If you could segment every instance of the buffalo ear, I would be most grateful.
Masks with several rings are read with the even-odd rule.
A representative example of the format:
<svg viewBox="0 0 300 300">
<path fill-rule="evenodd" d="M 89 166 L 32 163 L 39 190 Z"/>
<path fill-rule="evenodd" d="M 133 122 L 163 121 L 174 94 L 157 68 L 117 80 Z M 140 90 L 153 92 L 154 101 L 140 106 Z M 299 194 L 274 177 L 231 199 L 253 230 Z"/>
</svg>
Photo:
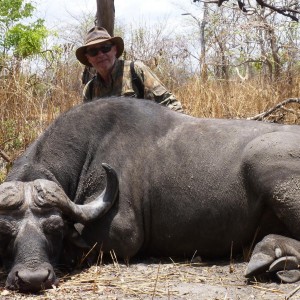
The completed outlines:
<svg viewBox="0 0 300 300">
<path fill-rule="evenodd" d="M 79 266 L 81 261 L 85 254 L 91 248 L 84 240 L 78 232 L 74 227 L 73 223 L 68 223 L 65 227 L 65 231 L 64 242 L 62 252 L 60 258 L 60 264 L 62 265 L 70 271 L 75 267 Z"/>
<path fill-rule="evenodd" d="M 73 225 L 69 224 L 67 227 L 65 235 L 65 241 L 69 243 L 76 247 L 83 249 L 87 249 L 86 250 L 91 248 L 85 241 L 78 232 Z"/>
</svg>

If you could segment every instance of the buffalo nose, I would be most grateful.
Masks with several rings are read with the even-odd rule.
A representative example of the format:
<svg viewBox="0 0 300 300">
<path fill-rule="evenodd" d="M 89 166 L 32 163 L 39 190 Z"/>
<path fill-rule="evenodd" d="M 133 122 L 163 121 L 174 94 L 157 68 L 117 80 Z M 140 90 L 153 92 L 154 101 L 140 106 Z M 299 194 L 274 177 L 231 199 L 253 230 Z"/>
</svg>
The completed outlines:
<svg viewBox="0 0 300 300">
<path fill-rule="evenodd" d="M 46 289 L 51 288 L 52 286 L 57 284 L 55 274 L 51 266 L 50 268 L 42 268 L 34 270 L 26 269 L 14 270 L 14 273 L 10 275 L 6 285 L 8 289 L 18 290 L 24 292 L 35 292 Z"/>
</svg>

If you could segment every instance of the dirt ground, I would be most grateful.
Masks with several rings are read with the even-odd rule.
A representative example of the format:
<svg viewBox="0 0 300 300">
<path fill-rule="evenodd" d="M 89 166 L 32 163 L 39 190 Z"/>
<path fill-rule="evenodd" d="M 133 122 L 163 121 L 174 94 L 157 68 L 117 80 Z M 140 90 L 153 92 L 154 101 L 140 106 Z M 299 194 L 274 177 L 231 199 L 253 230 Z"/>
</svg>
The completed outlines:
<svg viewBox="0 0 300 300">
<path fill-rule="evenodd" d="M 60 274 L 60 282 L 58 287 L 38 294 L 22 294 L 9 291 L 4 289 L 6 274 L 2 273 L 0 284 L 0 299 L 65 299 L 143 299 L 200 299 L 219 300 L 240 299 L 245 300 L 249 299 L 276 300 L 280 299 L 291 300 L 300 299 L 300 283 L 284 284 L 264 279 L 264 282 L 253 279 L 248 281 L 243 276 L 247 264 L 240 262 L 235 263 L 219 262 L 207 264 L 201 263 L 178 263 L 171 260 L 167 262 L 147 261 L 132 263 L 128 266 L 115 261 L 111 263 L 95 266 L 66 275 Z"/>
</svg>

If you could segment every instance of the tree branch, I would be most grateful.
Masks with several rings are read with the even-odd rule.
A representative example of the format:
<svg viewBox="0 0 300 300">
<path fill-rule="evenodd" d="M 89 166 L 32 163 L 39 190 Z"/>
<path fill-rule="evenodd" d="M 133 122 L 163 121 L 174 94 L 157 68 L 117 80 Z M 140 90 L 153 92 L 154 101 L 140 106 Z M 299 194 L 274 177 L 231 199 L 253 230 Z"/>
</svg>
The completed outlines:
<svg viewBox="0 0 300 300">
<path fill-rule="evenodd" d="M 300 14 L 300 11 L 287 7 L 277 7 L 269 4 L 262 0 L 256 0 L 256 1 L 261 7 L 265 7 L 271 9 L 269 10 L 274 11 L 280 14 L 290 18 L 294 21 L 299 22 L 299 18 L 294 15 L 296 14 Z M 193 0 L 193 2 L 199 2 L 212 3 L 216 3 L 219 7 L 225 2 L 229 0 Z M 242 0 L 237 0 L 238 4 L 238 6 L 243 12 L 247 13 L 248 11 L 245 6 L 245 5 Z"/>
<path fill-rule="evenodd" d="M 259 114 L 253 117 L 247 118 L 250 120 L 256 120 L 260 121 L 264 118 L 268 116 L 275 111 L 279 109 L 284 108 L 284 106 L 290 103 L 296 103 L 300 104 L 300 98 L 289 98 L 279 103 L 275 106 L 267 111 Z"/>
<path fill-rule="evenodd" d="M 290 13 L 296 13 L 299 14 L 300 12 L 300 11 L 295 10 L 288 8 L 283 8 L 285 7 L 280 8 L 270 5 L 261 0 L 256 0 L 257 3 L 263 7 L 266 7 L 274 11 L 278 12 L 278 13 L 288 17 L 297 22 L 299 21 L 299 19 Z M 288 11 L 289 13 L 287 13 Z"/>
<path fill-rule="evenodd" d="M 2 157 L 6 162 L 10 163 L 12 161 L 10 157 L 3 151 L 0 149 L 0 157 Z"/>
</svg>

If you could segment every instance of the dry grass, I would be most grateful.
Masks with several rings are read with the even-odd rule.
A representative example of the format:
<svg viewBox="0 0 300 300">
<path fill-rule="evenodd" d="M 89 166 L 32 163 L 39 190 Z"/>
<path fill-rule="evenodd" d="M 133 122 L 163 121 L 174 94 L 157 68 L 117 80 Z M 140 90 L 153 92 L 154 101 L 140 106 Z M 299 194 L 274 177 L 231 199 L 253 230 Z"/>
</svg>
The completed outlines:
<svg viewBox="0 0 300 300">
<path fill-rule="evenodd" d="M 185 106 L 187 113 L 198 117 L 213 118 L 249 118 L 267 110 L 287 98 L 294 97 L 299 97 L 300 93 L 300 78 L 295 78 L 292 86 L 287 84 L 285 80 L 274 83 L 270 82 L 261 83 L 259 78 L 250 80 L 246 82 L 238 81 L 240 80 L 225 82 L 227 81 L 201 81 L 198 77 L 189 81 L 184 87 L 180 87 L 176 94 Z M 277 115 L 271 116 L 271 120 L 288 123 L 299 123 L 299 105 L 292 105 L 289 107 L 290 111 L 284 110 L 277 112 Z"/>
<path fill-rule="evenodd" d="M 0 78 L 0 85 L 2 88 L 0 91 L 0 119 L 1 123 L 0 132 L 0 148 L 7 148 L 12 140 L 17 149 L 20 143 L 26 147 L 29 142 L 38 134 L 60 113 L 68 109 L 78 103 L 80 99 L 78 92 L 66 87 L 64 80 L 58 80 L 54 83 L 50 84 L 40 79 L 25 76 L 21 74 L 15 74 L 8 78 Z"/>
<path fill-rule="evenodd" d="M 76 273 L 68 274 L 61 277 L 59 287 L 45 291 L 35 295 L 17 293 L 0 288 L 0 293 L 1 299 L 114 299 L 225 299 L 294 299 L 298 299 L 298 284 L 288 284 L 284 285 L 277 283 L 263 282 L 265 283 L 253 282 L 246 283 L 243 273 L 246 265 L 245 263 L 234 263 L 230 269 L 228 262 L 219 262 L 215 264 L 191 263 L 176 263 L 172 260 L 160 263 L 150 261 L 134 263 L 129 266 L 117 263 L 103 264 L 99 266 L 92 266 L 85 270 L 80 270 Z"/>
<path fill-rule="evenodd" d="M 0 78 L 0 135 L 0 149 L 8 155 L 12 161 L 34 140 L 57 115 L 75 105 L 81 101 L 82 86 L 80 80 L 82 68 L 77 66 L 70 68 L 58 68 L 53 79 L 45 77 L 27 76 L 20 74 L 15 74 L 6 78 Z M 300 76 L 295 75 L 292 82 L 284 79 L 277 82 L 262 82 L 259 77 L 248 81 L 209 81 L 204 81 L 196 77 L 189 80 L 187 84 L 179 87 L 174 92 L 185 108 L 185 112 L 193 116 L 209 118 L 249 118 L 267 110 L 288 97 L 299 97 L 300 91 Z M 298 104 L 290 104 L 269 116 L 268 120 L 282 123 L 299 124 L 299 116 L 300 112 Z M 5 167 L 9 166 L 0 155 L 0 182 L 4 180 L 6 173 Z"/>
<path fill-rule="evenodd" d="M 80 96 L 82 88 L 79 78 L 81 73 L 81 68 L 69 70 L 73 74 L 64 74 L 63 70 L 58 69 L 56 78 L 54 81 L 47 78 L 38 78 L 34 76 L 26 76 L 22 74 L 12 74 L 8 77 L 0 79 L 0 149 L 13 161 L 45 128 L 50 123 L 62 112 L 67 110 L 82 100 Z M 3 157 L 0 156 L 0 182 L 4 179 L 6 171 L 3 167 L 5 164 Z"/>
</svg>

